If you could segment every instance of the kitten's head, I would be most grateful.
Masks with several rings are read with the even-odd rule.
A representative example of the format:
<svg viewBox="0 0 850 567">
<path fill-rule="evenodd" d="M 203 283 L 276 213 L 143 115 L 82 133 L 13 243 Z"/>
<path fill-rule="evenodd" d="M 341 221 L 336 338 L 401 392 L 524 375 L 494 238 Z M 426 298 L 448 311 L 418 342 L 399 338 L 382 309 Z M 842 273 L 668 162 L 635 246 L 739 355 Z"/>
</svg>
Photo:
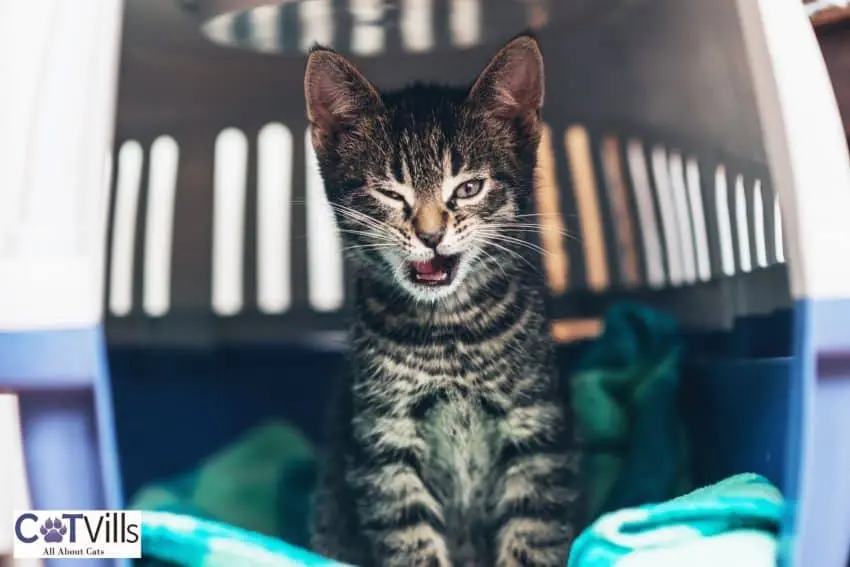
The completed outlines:
<svg viewBox="0 0 850 567">
<path fill-rule="evenodd" d="M 501 49 L 468 89 L 416 85 L 394 93 L 381 93 L 342 56 L 329 49 L 315 47 L 308 58 L 305 79 L 305 92 L 312 139 L 327 193 L 346 247 L 359 269 L 385 275 L 418 300 L 432 301 L 450 296 L 470 277 L 482 281 L 513 271 L 521 260 L 522 230 L 530 224 L 522 221 L 531 199 L 543 93 L 543 62 L 536 39 L 522 34 Z"/>
</svg>

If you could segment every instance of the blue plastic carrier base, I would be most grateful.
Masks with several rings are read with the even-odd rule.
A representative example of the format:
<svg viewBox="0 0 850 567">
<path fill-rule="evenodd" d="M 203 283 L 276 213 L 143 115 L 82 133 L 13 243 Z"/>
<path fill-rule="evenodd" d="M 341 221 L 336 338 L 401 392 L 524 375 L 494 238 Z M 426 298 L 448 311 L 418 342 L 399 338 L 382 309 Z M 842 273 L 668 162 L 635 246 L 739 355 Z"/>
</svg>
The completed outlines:
<svg viewBox="0 0 850 567">
<path fill-rule="evenodd" d="M 0 333 L 0 390 L 17 394 L 19 401 L 24 458 L 33 509 L 68 509 L 96 510 L 101 509 L 121 510 L 123 503 L 116 446 L 110 382 L 107 368 L 103 333 L 99 327 L 72 330 L 6 333 Z M 77 559 L 75 565 L 127 567 L 129 560 Z M 44 561 L 47 567 L 65 565 L 63 560 L 49 559 Z"/>
</svg>

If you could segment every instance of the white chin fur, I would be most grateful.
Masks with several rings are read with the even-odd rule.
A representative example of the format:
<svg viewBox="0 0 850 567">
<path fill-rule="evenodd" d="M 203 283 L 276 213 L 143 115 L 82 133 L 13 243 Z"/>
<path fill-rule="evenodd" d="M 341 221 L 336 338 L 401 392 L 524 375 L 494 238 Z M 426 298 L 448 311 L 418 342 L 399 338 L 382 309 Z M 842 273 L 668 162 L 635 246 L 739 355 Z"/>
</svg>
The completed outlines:
<svg viewBox="0 0 850 567">
<path fill-rule="evenodd" d="M 459 269 L 454 279 L 450 284 L 443 286 L 437 286 L 433 287 L 414 284 L 404 276 L 397 276 L 397 281 L 415 300 L 425 302 L 435 302 L 441 299 L 449 297 L 455 293 L 462 279 L 462 275 Z"/>
<path fill-rule="evenodd" d="M 468 252 L 460 260 L 455 273 L 454 278 L 450 284 L 442 286 L 434 286 L 418 285 L 409 279 L 407 271 L 407 261 L 394 255 L 384 255 L 392 266 L 396 283 L 410 295 L 414 300 L 429 303 L 444 299 L 454 295 L 468 274 L 470 260 Z"/>
</svg>

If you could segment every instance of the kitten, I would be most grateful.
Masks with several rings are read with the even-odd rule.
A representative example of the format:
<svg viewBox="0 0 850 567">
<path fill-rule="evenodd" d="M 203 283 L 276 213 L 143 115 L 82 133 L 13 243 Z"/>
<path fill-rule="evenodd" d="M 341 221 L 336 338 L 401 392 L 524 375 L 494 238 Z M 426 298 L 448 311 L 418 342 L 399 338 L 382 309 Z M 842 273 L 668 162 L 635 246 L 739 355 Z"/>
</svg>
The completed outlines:
<svg viewBox="0 0 850 567">
<path fill-rule="evenodd" d="M 564 567 L 579 518 L 579 464 L 571 418 L 561 404 L 539 273 L 521 254 L 530 205 L 543 99 L 543 62 L 536 39 L 521 34 L 500 50 L 469 89 L 416 85 L 398 92 L 381 94 L 342 55 L 317 46 L 306 63 L 305 90 L 312 139 L 328 196 L 352 263 L 355 292 L 351 337 L 350 374 L 334 404 L 334 429 L 317 492 L 313 544 L 318 553 L 355 565 L 396 567 L 511 566 Z"/>
</svg>

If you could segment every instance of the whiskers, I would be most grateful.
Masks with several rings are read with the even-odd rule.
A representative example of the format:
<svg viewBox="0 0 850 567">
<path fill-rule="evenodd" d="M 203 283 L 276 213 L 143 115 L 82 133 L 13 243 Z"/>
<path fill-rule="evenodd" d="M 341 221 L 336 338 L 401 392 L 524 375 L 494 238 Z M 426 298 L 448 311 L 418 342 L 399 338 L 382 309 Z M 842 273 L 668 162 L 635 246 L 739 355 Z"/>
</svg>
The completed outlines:
<svg viewBox="0 0 850 567">
<path fill-rule="evenodd" d="M 550 252 L 541 246 L 522 237 L 530 233 L 552 231 L 553 227 L 531 222 L 522 222 L 511 221 L 507 222 L 490 222 L 478 225 L 472 231 L 472 237 L 477 245 L 482 249 L 488 246 L 501 251 L 527 265 L 536 271 L 540 271 L 540 265 L 532 263 L 522 252 L 529 251 L 541 257 L 551 256 Z M 575 236 L 562 229 L 554 229 L 563 237 L 578 240 Z M 545 215 L 528 214 L 516 216 L 520 219 L 531 218 L 538 218 Z M 484 252 L 489 257 L 493 256 Z"/>
<path fill-rule="evenodd" d="M 342 248 L 342 252 L 377 250 L 404 247 L 404 241 L 401 235 L 391 226 L 368 215 L 350 207 L 336 203 L 329 203 L 333 210 L 359 228 L 346 228 L 337 225 L 336 230 L 342 235 L 350 235 L 363 238 L 366 242 L 349 245 Z"/>
<path fill-rule="evenodd" d="M 578 242 L 581 240 L 578 236 L 564 229 L 560 228 L 560 223 L 549 223 L 547 219 L 555 219 L 561 216 L 553 213 L 531 213 L 529 214 L 522 214 L 516 215 L 515 219 L 544 219 L 540 222 L 519 222 L 497 223 L 502 229 L 519 231 L 530 230 L 536 231 L 542 233 L 550 233 L 555 232 L 560 236 Z"/>
<path fill-rule="evenodd" d="M 501 251 L 509 256 L 518 260 L 530 267 L 536 272 L 540 268 L 518 251 L 512 248 L 510 242 L 505 240 L 504 236 L 494 232 L 490 232 L 483 230 L 476 230 L 471 237 L 473 241 L 482 253 L 486 256 L 486 260 L 493 260 L 494 264 L 499 266 L 503 273 L 505 273 L 504 265 L 502 266 L 494 255 L 487 252 L 485 248 L 490 247 Z M 525 242 L 518 239 L 512 239 L 521 242 Z M 503 244 L 500 242 L 508 242 L 508 244 Z M 534 249 L 526 246 L 526 248 Z"/>
<path fill-rule="evenodd" d="M 388 249 L 397 248 L 397 244 L 389 243 L 378 242 L 372 243 L 356 244 L 342 247 L 340 251 L 344 252 L 372 250 Z"/>
</svg>

